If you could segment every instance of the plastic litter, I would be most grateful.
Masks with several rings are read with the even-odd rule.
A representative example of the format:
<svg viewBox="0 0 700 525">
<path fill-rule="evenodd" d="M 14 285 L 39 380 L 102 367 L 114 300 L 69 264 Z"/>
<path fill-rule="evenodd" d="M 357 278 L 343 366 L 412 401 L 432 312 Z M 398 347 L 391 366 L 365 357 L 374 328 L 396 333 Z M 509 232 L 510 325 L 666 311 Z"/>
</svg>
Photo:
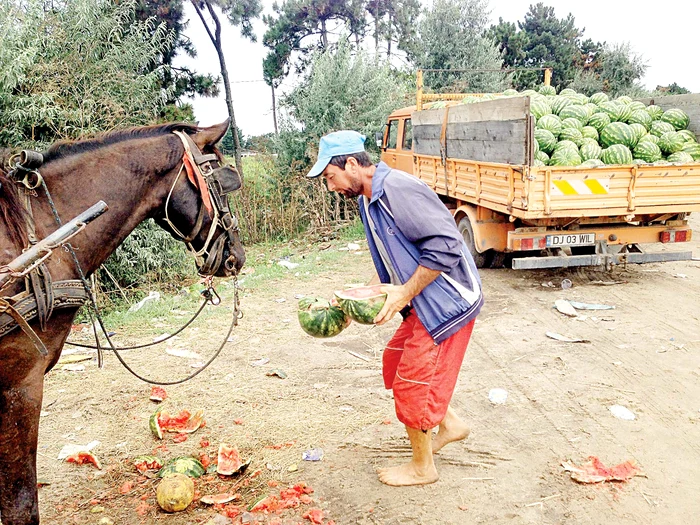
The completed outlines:
<svg viewBox="0 0 700 525">
<path fill-rule="evenodd" d="M 578 315 L 576 311 L 569 301 L 560 299 L 555 301 L 554 306 L 559 312 L 570 317 L 577 317 Z"/>
<path fill-rule="evenodd" d="M 547 337 L 558 341 L 570 343 L 590 343 L 590 341 L 588 340 L 576 338 L 572 338 L 556 333 L 547 331 L 545 334 Z"/>
<path fill-rule="evenodd" d="M 582 483 L 599 483 L 607 481 L 627 481 L 633 477 L 642 474 L 638 466 L 634 460 L 629 460 L 613 467 L 608 468 L 595 456 L 590 456 L 586 462 L 579 466 L 576 465 L 571 462 L 562 462 L 561 465 L 565 471 L 571 472 L 571 478 L 576 481 Z"/>
<path fill-rule="evenodd" d="M 613 416 L 619 419 L 631 421 L 636 419 L 635 414 L 625 407 L 620 405 L 614 405 L 609 407 L 609 409 Z"/>
<path fill-rule="evenodd" d="M 264 357 L 252 362 L 251 361 L 251 366 L 263 366 L 271 361 L 269 360 L 271 359 Z"/>
<path fill-rule="evenodd" d="M 282 369 L 277 368 L 273 369 L 272 369 L 265 374 L 268 376 L 274 376 L 278 377 L 282 379 L 286 379 L 288 377 L 286 373 Z"/>
<path fill-rule="evenodd" d="M 564 289 L 570 289 L 573 285 L 572 281 L 568 279 L 564 279 L 561 283 L 561 288 Z"/>
<path fill-rule="evenodd" d="M 144 298 L 137 303 L 131 306 L 128 310 L 128 312 L 136 312 L 140 310 L 148 301 L 158 301 L 161 297 L 160 293 L 156 291 L 151 291 L 148 296 Z"/>
<path fill-rule="evenodd" d="M 277 264 L 290 270 L 297 268 L 300 265 L 297 263 L 293 263 L 287 260 L 280 260 Z"/>
<path fill-rule="evenodd" d="M 573 301 L 568 301 L 575 309 L 580 310 L 606 310 L 615 309 L 615 306 L 608 305 L 602 304 L 597 304 L 585 303 Z"/>
<path fill-rule="evenodd" d="M 323 449 L 319 448 L 314 448 L 316 449 L 311 449 L 307 450 L 302 453 L 302 459 L 306 461 L 320 461 L 324 458 L 324 453 Z"/>
<path fill-rule="evenodd" d="M 488 398 L 492 403 L 497 404 L 503 404 L 507 401 L 508 393 L 505 389 L 500 388 L 494 388 L 489 391 Z"/>
</svg>

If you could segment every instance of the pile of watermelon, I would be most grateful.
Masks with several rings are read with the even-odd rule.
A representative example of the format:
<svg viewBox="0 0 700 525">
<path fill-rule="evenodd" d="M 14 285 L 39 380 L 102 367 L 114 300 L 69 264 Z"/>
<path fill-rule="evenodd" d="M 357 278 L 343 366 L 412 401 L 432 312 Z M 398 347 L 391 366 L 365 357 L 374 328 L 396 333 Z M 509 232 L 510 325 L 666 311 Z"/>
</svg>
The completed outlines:
<svg viewBox="0 0 700 525">
<path fill-rule="evenodd" d="M 657 105 L 646 105 L 627 96 L 622 96 L 611 100 L 606 93 L 597 93 L 589 97 L 567 88 L 557 94 L 554 86 L 542 86 L 537 90 L 518 91 L 506 90 L 502 95 L 468 96 L 461 103 L 470 103 L 502 97 L 527 96 L 531 98 L 531 112 L 536 122 L 534 147 L 535 151 L 534 165 L 595 167 L 609 165 L 649 164 L 653 165 L 686 164 L 700 161 L 700 146 L 694 133 L 688 129 L 690 122 L 689 116 L 681 109 L 669 109 L 665 111 Z"/>
</svg>

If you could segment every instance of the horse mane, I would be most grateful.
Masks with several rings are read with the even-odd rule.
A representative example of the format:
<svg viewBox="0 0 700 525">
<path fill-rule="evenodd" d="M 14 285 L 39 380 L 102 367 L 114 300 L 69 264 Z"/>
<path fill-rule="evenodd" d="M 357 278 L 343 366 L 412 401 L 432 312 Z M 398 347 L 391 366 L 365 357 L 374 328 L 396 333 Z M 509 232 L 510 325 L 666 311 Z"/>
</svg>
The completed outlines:
<svg viewBox="0 0 700 525">
<path fill-rule="evenodd" d="M 0 164 L 0 217 L 6 226 L 8 236 L 18 249 L 22 249 L 28 244 L 28 238 L 25 223 L 26 215 L 26 211 L 22 203 L 15 183 L 8 178 L 2 168 L 2 164 Z M 2 150 L 0 152 L 0 162 L 4 161 L 3 160 Z"/>
<path fill-rule="evenodd" d="M 175 131 L 183 131 L 189 134 L 196 132 L 199 128 L 195 125 L 184 123 L 169 123 L 143 127 L 137 127 L 114 131 L 101 134 L 92 138 L 74 141 L 60 141 L 52 145 L 47 151 L 43 153 L 45 163 L 74 155 L 92 151 L 127 140 L 156 137 L 169 134 Z"/>
</svg>

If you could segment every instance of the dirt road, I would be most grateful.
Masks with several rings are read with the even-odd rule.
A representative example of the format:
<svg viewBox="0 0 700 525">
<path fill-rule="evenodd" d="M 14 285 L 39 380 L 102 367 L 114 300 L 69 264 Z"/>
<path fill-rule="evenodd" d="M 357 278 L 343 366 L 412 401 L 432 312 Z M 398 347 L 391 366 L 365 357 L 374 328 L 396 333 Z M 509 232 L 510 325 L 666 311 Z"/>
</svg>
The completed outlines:
<svg viewBox="0 0 700 525">
<path fill-rule="evenodd" d="M 271 253 L 255 253 L 243 281 L 245 317 L 214 367 L 184 385 L 168 387 L 169 408 L 204 409 L 208 426 L 179 444 L 166 437 L 167 451 L 150 434 L 146 423 L 155 406 L 148 399 L 149 388 L 129 375 L 110 354 L 102 371 L 89 361 L 84 372 L 53 371 L 47 378 L 39 450 L 39 474 L 53 483 L 40 491 L 43 524 L 94 523 L 107 516 L 116 523 L 207 523 L 218 511 L 195 502 L 184 514 L 166 515 L 156 509 L 153 494 L 154 481 L 137 475 L 129 463 L 135 455 L 155 451 L 164 456 L 214 454 L 219 441 L 234 443 L 253 461 L 249 473 L 261 472 L 236 487 L 247 501 L 302 481 L 315 489 L 312 503 L 338 524 L 655 524 L 694 523 L 700 509 L 700 261 L 645 265 L 607 272 L 588 270 L 521 272 L 488 269 L 482 272 L 486 299 L 465 360 L 452 405 L 473 430 L 467 442 L 448 445 L 437 458 L 440 481 L 425 487 L 390 488 L 377 481 L 375 468 L 408 460 L 409 449 L 404 430 L 394 417 L 392 396 L 381 387 L 381 349 L 399 322 L 377 328 L 354 325 L 332 340 L 308 338 L 296 325 L 296 294 L 329 296 L 334 289 L 370 278 L 370 261 L 363 242 L 359 253 L 337 250 L 345 243 L 335 242 L 327 249 L 295 247 L 289 260 L 301 266 L 264 278 L 263 270 L 276 262 Z M 561 461 L 583 462 L 593 454 L 609 465 L 635 459 L 645 474 L 626 483 L 577 485 L 561 467 Z M 225 303 L 173 346 L 209 355 L 224 332 L 230 288 L 221 290 Z M 163 378 L 190 373 L 189 361 L 158 350 L 126 353 L 133 365 Z M 100 440 L 95 452 L 105 465 L 102 471 L 58 462 L 55 458 L 64 443 L 85 443 Z M 557 299 L 612 305 L 612 310 L 579 312 L 578 318 L 566 317 L 552 307 Z M 251 514 L 264 523 L 303 523 L 304 506 L 277 515 Z M 197 485 L 201 493 L 231 488 L 233 484 L 211 476 Z M 633 422 L 615 418 L 608 408 L 620 404 L 636 414 Z M 509 393 L 504 405 L 494 405 L 487 399 L 491 388 L 503 388 Z M 302 451 L 316 447 L 324 448 L 323 461 L 302 461 Z M 583 339 L 589 343 L 566 343 L 547 338 L 546 331 Z M 156 318 L 152 331 L 167 331 L 178 319 Z M 282 369 L 287 379 L 265 375 L 273 368 Z M 565 277 L 574 283 L 567 291 L 559 286 Z M 700 217 L 692 221 L 700 240 Z M 689 243 L 699 257 L 700 242 Z M 134 485 L 121 495 L 125 481 Z M 254 367 L 262 357 L 270 362 Z M 202 437 L 212 444 L 202 448 Z"/>
</svg>

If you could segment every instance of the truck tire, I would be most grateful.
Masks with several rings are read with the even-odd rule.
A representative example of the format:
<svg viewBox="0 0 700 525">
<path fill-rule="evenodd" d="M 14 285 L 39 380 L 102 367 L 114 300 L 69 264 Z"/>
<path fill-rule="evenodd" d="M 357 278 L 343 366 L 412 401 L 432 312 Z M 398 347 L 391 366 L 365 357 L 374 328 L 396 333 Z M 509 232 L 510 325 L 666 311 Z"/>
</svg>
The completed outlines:
<svg viewBox="0 0 700 525">
<path fill-rule="evenodd" d="M 491 262 L 491 250 L 481 253 L 476 248 L 475 238 L 472 226 L 468 216 L 464 216 L 458 223 L 458 229 L 462 236 L 474 261 L 477 268 L 482 268 L 489 267 Z"/>
</svg>

